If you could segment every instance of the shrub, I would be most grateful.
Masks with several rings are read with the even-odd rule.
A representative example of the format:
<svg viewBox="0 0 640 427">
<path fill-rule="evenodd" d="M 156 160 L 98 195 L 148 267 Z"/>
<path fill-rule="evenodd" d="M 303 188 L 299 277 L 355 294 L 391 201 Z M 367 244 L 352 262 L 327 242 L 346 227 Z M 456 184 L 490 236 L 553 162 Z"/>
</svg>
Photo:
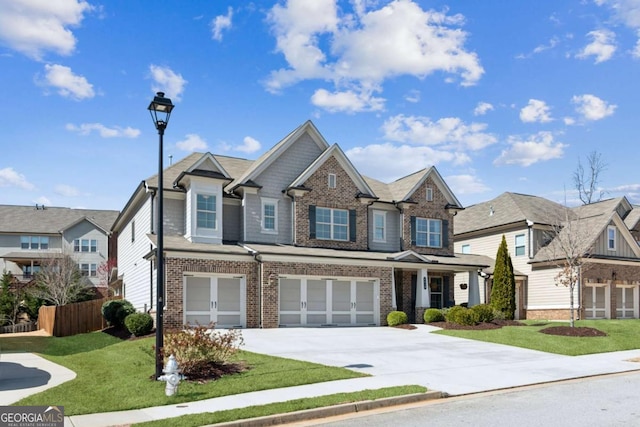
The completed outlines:
<svg viewBox="0 0 640 427">
<path fill-rule="evenodd" d="M 185 329 L 169 331 L 164 337 L 164 346 L 163 351 L 166 359 L 173 354 L 182 371 L 187 377 L 196 373 L 202 368 L 212 363 L 220 365 L 226 364 L 244 342 L 240 330 L 231 329 L 224 332 L 212 330 L 216 326 L 212 323 L 207 326 L 198 325 L 194 326 L 186 325 Z"/>
<path fill-rule="evenodd" d="M 401 311 L 391 311 L 387 316 L 387 322 L 389 326 L 395 326 L 408 323 L 408 318 L 407 314 Z"/>
<path fill-rule="evenodd" d="M 425 311 L 423 317 L 425 323 L 440 322 L 445 320 L 445 317 L 441 310 L 434 308 L 430 308 L 426 310 Z"/>
<path fill-rule="evenodd" d="M 492 307 L 486 304 L 480 304 L 471 307 L 471 311 L 472 311 L 475 317 L 475 321 L 478 323 L 488 323 L 494 320 L 494 311 Z"/>
<path fill-rule="evenodd" d="M 502 321 L 507 319 L 507 314 L 502 311 L 495 309 L 493 309 L 493 320 L 498 320 Z"/>
<path fill-rule="evenodd" d="M 119 327 L 125 326 L 124 325 L 125 318 L 129 315 L 135 313 L 135 309 L 129 301 L 125 300 L 111 300 L 104 303 L 101 308 L 102 315 L 110 326 Z"/>
<path fill-rule="evenodd" d="M 460 325 L 475 325 L 476 323 L 473 312 L 471 310 L 461 306 L 455 306 L 450 308 L 446 316 L 446 321 Z"/>
<path fill-rule="evenodd" d="M 153 320 L 152 316 L 147 313 L 132 313 L 126 317 L 124 323 L 128 331 L 132 333 L 135 337 L 146 335 L 150 333 L 153 328 Z"/>
</svg>

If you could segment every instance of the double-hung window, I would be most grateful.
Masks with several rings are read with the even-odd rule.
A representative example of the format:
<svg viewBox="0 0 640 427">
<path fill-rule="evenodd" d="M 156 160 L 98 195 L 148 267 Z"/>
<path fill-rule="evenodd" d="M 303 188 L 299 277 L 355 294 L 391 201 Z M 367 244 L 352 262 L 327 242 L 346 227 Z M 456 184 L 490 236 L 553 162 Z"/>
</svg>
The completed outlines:
<svg viewBox="0 0 640 427">
<path fill-rule="evenodd" d="M 273 199 L 262 199 L 262 232 L 273 233 L 277 232 L 277 200 Z"/>
<path fill-rule="evenodd" d="M 336 240 L 347 241 L 349 237 L 349 232 L 348 228 L 349 220 L 349 211 L 347 210 L 336 209 L 317 207 L 316 210 L 316 239 Z"/>
<path fill-rule="evenodd" d="M 611 251 L 615 251 L 616 249 L 616 237 L 617 235 L 615 226 L 608 226 L 607 229 L 607 249 Z"/>
<path fill-rule="evenodd" d="M 521 256 L 525 255 L 525 234 L 515 235 L 515 256 Z"/>
<path fill-rule="evenodd" d="M 97 252 L 97 240 L 93 239 L 74 239 L 73 246 L 74 252 L 93 252 L 93 253 Z"/>
<path fill-rule="evenodd" d="M 373 214 L 373 240 L 379 242 L 386 242 L 386 212 L 374 211 Z"/>
<path fill-rule="evenodd" d="M 45 236 L 21 236 L 21 249 L 37 249 L 35 250 L 42 249 L 49 249 L 49 237 Z"/>
<path fill-rule="evenodd" d="M 81 275 L 87 277 L 96 277 L 97 275 L 97 264 L 89 264 L 81 263 L 80 266 Z"/>
<path fill-rule="evenodd" d="M 197 227 L 207 229 L 217 229 L 216 202 L 216 195 L 197 194 Z"/>
<path fill-rule="evenodd" d="M 437 248 L 442 247 L 442 220 L 436 219 L 416 218 L 416 230 L 415 234 L 416 242 L 416 246 Z"/>
</svg>

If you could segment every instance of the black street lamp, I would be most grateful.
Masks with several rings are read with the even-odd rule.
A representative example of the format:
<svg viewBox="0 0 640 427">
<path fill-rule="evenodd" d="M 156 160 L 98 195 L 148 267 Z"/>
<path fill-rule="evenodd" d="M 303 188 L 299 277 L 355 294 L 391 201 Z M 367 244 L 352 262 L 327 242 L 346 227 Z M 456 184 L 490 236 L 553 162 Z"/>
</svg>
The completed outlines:
<svg viewBox="0 0 640 427">
<path fill-rule="evenodd" d="M 157 273 L 156 280 L 157 284 L 156 291 L 156 333 L 155 356 L 156 360 L 155 377 L 157 379 L 162 375 L 163 365 L 163 319 L 164 297 L 164 275 L 163 220 L 163 140 L 164 132 L 168 124 L 169 118 L 174 106 L 169 98 L 165 98 L 163 91 L 158 93 L 149 105 L 148 109 L 159 135 L 158 189 L 157 192 L 158 201 L 157 218 L 157 242 L 156 257 Z"/>
</svg>

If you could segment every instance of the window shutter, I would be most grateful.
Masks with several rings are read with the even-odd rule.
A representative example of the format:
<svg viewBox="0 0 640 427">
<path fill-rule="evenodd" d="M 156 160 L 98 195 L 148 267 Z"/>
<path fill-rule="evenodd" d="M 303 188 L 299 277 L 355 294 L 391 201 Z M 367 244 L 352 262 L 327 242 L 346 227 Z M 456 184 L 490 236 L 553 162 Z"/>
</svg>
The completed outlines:
<svg viewBox="0 0 640 427">
<path fill-rule="evenodd" d="M 450 277 L 448 276 L 444 276 L 443 279 L 443 302 L 445 306 L 445 307 L 449 307 L 454 306 L 455 302 L 450 300 Z"/>
<path fill-rule="evenodd" d="M 411 245 L 414 246 L 416 245 L 416 217 L 411 215 L 410 220 L 410 233 Z"/>
<path fill-rule="evenodd" d="M 442 220 L 442 247 L 444 248 L 448 248 L 449 244 L 448 237 L 448 220 Z"/>
<path fill-rule="evenodd" d="M 357 238 L 356 221 L 356 210 L 349 210 L 349 240 L 352 242 L 356 242 Z"/>
<path fill-rule="evenodd" d="M 316 237 L 316 206 L 314 205 L 310 205 L 309 208 L 309 238 L 311 239 L 315 239 Z"/>
</svg>

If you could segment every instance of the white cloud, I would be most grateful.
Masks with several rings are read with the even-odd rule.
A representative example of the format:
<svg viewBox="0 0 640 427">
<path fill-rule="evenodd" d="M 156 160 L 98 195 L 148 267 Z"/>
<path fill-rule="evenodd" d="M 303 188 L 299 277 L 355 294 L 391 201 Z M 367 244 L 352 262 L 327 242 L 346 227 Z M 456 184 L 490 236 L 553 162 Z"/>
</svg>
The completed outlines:
<svg viewBox="0 0 640 427">
<path fill-rule="evenodd" d="M 460 118 L 442 118 L 434 122 L 427 117 L 398 115 L 388 118 L 383 125 L 384 136 L 386 140 L 429 146 L 440 145 L 444 149 L 457 151 L 472 150 L 479 150 L 497 142 L 496 136 L 486 132 L 487 125 L 483 123 L 477 123 L 465 124 Z"/>
<path fill-rule="evenodd" d="M 53 206 L 53 204 L 50 199 L 44 196 L 41 196 L 36 199 L 32 201 L 36 204 L 39 204 L 45 206 Z"/>
<path fill-rule="evenodd" d="M 568 126 L 574 125 L 576 122 L 576 120 L 572 117 L 564 117 L 563 120 L 564 124 Z"/>
<path fill-rule="evenodd" d="M 618 105 L 610 104 L 594 95 L 588 94 L 583 94 L 585 95 L 573 96 L 572 103 L 576 105 L 576 111 L 583 116 L 584 119 L 591 121 L 599 120 L 611 115 L 612 116 Z"/>
<path fill-rule="evenodd" d="M 615 33 L 606 29 L 602 29 L 600 30 L 593 30 L 586 35 L 591 38 L 593 41 L 583 48 L 576 56 L 577 58 L 586 59 L 591 56 L 595 56 L 595 64 L 610 60 L 617 48 L 615 41 Z"/>
<path fill-rule="evenodd" d="M 149 68 L 154 84 L 152 84 L 152 90 L 155 92 L 164 92 L 168 98 L 170 98 L 174 101 L 180 101 L 184 88 L 188 81 L 183 78 L 181 74 L 177 74 L 167 66 L 158 66 L 152 64 Z"/>
<path fill-rule="evenodd" d="M 59 195 L 66 197 L 76 197 L 80 194 L 77 188 L 67 185 L 64 184 L 60 184 L 55 187 L 54 192 Z"/>
<path fill-rule="evenodd" d="M 85 77 L 79 75 L 75 75 L 69 67 L 55 64 L 52 65 L 48 64 L 45 67 L 45 77 L 41 84 L 59 89 L 57 93 L 64 97 L 68 97 L 77 100 L 95 97 L 95 93 L 93 89 L 93 85 L 89 83 Z"/>
<path fill-rule="evenodd" d="M 488 112 L 494 110 L 494 108 L 492 104 L 485 102 L 479 102 L 473 112 L 474 115 L 477 116 L 485 115 Z"/>
<path fill-rule="evenodd" d="M 124 128 L 116 126 L 110 128 L 98 123 L 84 123 L 77 126 L 70 123 L 65 126 L 67 130 L 83 135 L 88 135 L 95 130 L 102 138 L 113 138 L 117 137 L 132 138 L 137 138 L 141 132 L 140 130 L 129 127 Z"/>
<path fill-rule="evenodd" d="M 351 113 L 367 111 L 381 111 L 384 107 L 384 99 L 372 96 L 372 92 L 366 92 L 362 91 L 358 93 L 351 91 L 335 92 L 331 93 L 324 89 L 318 89 L 311 97 L 312 104 L 316 106 L 324 109 L 330 112 L 344 112 Z"/>
<path fill-rule="evenodd" d="M 261 149 L 261 143 L 255 139 L 247 135 L 243 140 L 243 144 L 235 147 L 234 149 L 241 152 L 248 153 L 253 153 Z"/>
<path fill-rule="evenodd" d="M 483 183 L 477 176 L 466 174 L 456 175 L 448 176 L 444 179 L 455 194 L 477 194 L 486 192 L 491 189 Z"/>
<path fill-rule="evenodd" d="M 389 182 L 407 175 L 407 171 L 414 171 L 420 168 L 445 162 L 452 162 L 458 165 L 467 163 L 471 160 L 466 154 L 439 150 L 425 146 L 394 145 L 390 143 L 368 145 L 363 147 L 355 147 L 346 151 L 346 155 L 363 174 L 385 182 Z"/>
<path fill-rule="evenodd" d="M 524 140 L 516 136 L 510 136 L 508 142 L 510 147 L 502 152 L 498 158 L 494 160 L 494 165 L 511 164 L 527 167 L 541 161 L 545 161 L 562 157 L 567 146 L 559 142 L 555 142 L 553 134 L 549 132 L 540 132 L 530 136 Z"/>
<path fill-rule="evenodd" d="M 212 37 L 214 40 L 221 41 L 222 37 L 223 30 L 231 29 L 232 23 L 233 11 L 232 7 L 228 7 L 228 11 L 227 15 L 221 15 L 217 16 L 211 21 Z"/>
<path fill-rule="evenodd" d="M 32 190 L 36 187 L 28 181 L 24 175 L 17 172 L 11 167 L 7 167 L 0 170 L 0 187 L 17 187 L 21 188 L 25 190 Z"/>
<path fill-rule="evenodd" d="M 79 26 L 86 12 L 91 11 L 92 7 L 86 1 L 77 0 L 37 1 L 27 0 L 0 1 L 0 41 L 7 46 L 36 60 L 41 60 L 46 51 L 52 51 L 61 55 L 70 55 L 75 50 L 76 39 L 68 27 Z"/>
<path fill-rule="evenodd" d="M 545 102 L 540 100 L 534 99 L 529 99 L 527 106 L 523 107 L 520 112 L 520 117 L 521 121 L 526 123 L 537 122 L 542 123 L 549 122 L 553 120 L 549 114 L 550 108 Z"/>
<path fill-rule="evenodd" d="M 202 139 L 199 135 L 195 134 L 186 134 L 185 139 L 176 143 L 176 147 L 181 150 L 190 152 L 203 151 L 208 151 L 208 146 L 205 140 Z"/>
<path fill-rule="evenodd" d="M 549 40 L 548 44 L 542 44 L 535 47 L 530 53 L 526 54 L 518 54 L 515 59 L 524 59 L 531 58 L 532 56 L 554 48 L 560 43 L 560 39 L 555 36 Z"/>
<path fill-rule="evenodd" d="M 271 9 L 268 19 L 276 39 L 276 51 L 283 54 L 289 67 L 273 70 L 266 82 L 267 90 L 277 92 L 302 80 L 317 79 L 332 81 L 336 86 L 335 94 L 346 93 L 371 93 L 372 88 L 378 88 L 385 79 L 401 75 L 410 75 L 421 79 L 437 71 L 459 78 L 463 86 L 474 85 L 484 73 L 476 54 L 464 49 L 467 33 L 460 28 L 464 20 L 461 15 L 449 15 L 431 10 L 425 11 L 415 1 L 405 0 L 392 1 L 379 9 L 366 10 L 378 3 L 361 1 L 353 3 L 356 13 L 340 15 L 335 0 L 289 0 L 284 4 L 278 4 Z M 380 101 L 377 97 L 363 98 L 360 94 L 359 100 Z M 360 110 L 374 110 L 379 107 L 373 105 Z M 335 102 L 327 102 L 330 108 L 335 106 Z"/>
</svg>

